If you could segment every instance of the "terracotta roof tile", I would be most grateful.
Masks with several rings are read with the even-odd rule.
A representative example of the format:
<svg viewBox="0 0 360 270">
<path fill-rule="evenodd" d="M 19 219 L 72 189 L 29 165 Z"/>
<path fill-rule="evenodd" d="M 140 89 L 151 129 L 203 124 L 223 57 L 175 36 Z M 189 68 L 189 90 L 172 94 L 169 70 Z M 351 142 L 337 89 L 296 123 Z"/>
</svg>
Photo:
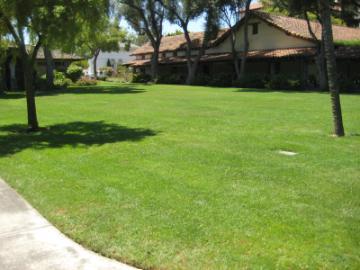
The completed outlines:
<svg viewBox="0 0 360 270">
<path fill-rule="evenodd" d="M 181 35 L 171 36 L 163 36 L 160 48 L 160 53 L 165 52 L 178 50 L 187 48 L 186 47 L 186 40 L 183 34 L 179 34 Z M 193 43 L 194 48 L 199 48 L 199 47 L 202 42 L 203 38 L 203 32 L 193 32 L 195 33 L 190 33 L 190 36 Z M 133 52 L 132 55 L 145 54 L 152 53 L 153 49 L 150 43 L 148 42 Z M 218 32 L 218 37 L 222 36 L 227 30 L 228 29 L 223 29 Z"/>
<path fill-rule="evenodd" d="M 258 17 L 266 21 L 272 25 L 279 28 L 283 30 L 289 34 L 298 37 L 312 40 L 312 37 L 309 32 L 308 27 L 306 20 L 290 17 L 285 16 L 281 16 L 263 12 L 258 11 L 254 11 L 253 14 Z M 360 40 L 360 29 L 341 26 L 333 25 L 333 30 L 334 40 L 337 41 Z M 320 40 L 321 38 L 321 27 L 320 23 L 316 22 L 310 22 L 312 28 L 316 36 Z"/>
</svg>

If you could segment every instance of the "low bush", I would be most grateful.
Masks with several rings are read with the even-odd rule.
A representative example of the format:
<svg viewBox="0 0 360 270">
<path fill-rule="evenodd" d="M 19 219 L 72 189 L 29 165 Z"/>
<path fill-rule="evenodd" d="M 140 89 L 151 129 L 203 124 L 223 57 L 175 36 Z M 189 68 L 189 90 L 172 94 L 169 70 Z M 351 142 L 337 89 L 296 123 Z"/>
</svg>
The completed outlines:
<svg viewBox="0 0 360 270">
<path fill-rule="evenodd" d="M 185 79 L 183 75 L 182 74 L 178 74 L 174 73 L 175 74 L 167 74 L 159 77 L 157 83 L 162 84 L 183 84 L 185 81 Z"/>
<path fill-rule="evenodd" d="M 301 80 L 294 77 L 281 74 L 271 76 L 267 83 L 265 83 L 265 87 L 269 89 L 282 90 L 297 90 L 301 89 L 301 84 L 302 86 Z"/>
<path fill-rule="evenodd" d="M 84 69 L 82 70 L 87 69 L 89 68 L 89 64 L 88 60 L 80 60 L 78 61 L 74 61 L 73 64 L 79 66 L 83 68 Z"/>
<path fill-rule="evenodd" d="M 89 77 L 83 77 L 79 79 L 76 83 L 76 85 L 81 86 L 90 86 L 97 85 L 97 81 L 96 80 Z"/>
<path fill-rule="evenodd" d="M 223 87 L 228 87 L 232 86 L 232 74 L 230 73 L 218 73 L 211 77 L 208 83 L 208 85 L 212 86 Z"/>
<path fill-rule="evenodd" d="M 100 76 L 98 77 L 109 77 L 113 76 L 114 70 L 112 67 L 107 67 L 109 66 L 100 68 Z"/>
<path fill-rule="evenodd" d="M 73 82 L 75 82 L 79 80 L 82 77 L 83 73 L 83 68 L 74 63 L 73 63 L 67 68 L 66 73 L 67 77 Z"/>
<path fill-rule="evenodd" d="M 151 81 L 152 79 L 150 75 L 142 73 L 138 74 L 135 74 L 133 77 L 133 78 L 132 82 L 135 83 L 147 83 Z"/>
<path fill-rule="evenodd" d="M 267 83 L 268 79 L 267 75 L 263 74 L 246 74 L 242 79 L 238 80 L 234 80 L 232 84 L 236 87 L 247 88 L 259 88 L 257 89 L 265 88 L 265 84 Z"/>
<path fill-rule="evenodd" d="M 360 90 L 360 75 L 349 77 L 345 75 L 341 74 L 342 75 L 339 75 L 338 79 L 340 90 L 340 91 L 345 93 L 348 92 L 359 92 Z"/>
<path fill-rule="evenodd" d="M 70 85 L 72 81 L 66 77 L 64 73 L 58 71 L 54 71 L 54 87 L 57 89 L 62 89 L 66 88 Z"/>
<path fill-rule="evenodd" d="M 197 75 L 196 74 L 194 81 L 193 80 L 193 85 L 197 85 L 204 86 L 209 85 L 209 83 L 211 79 L 211 77 L 210 76 L 206 74 L 201 73 Z"/>
</svg>

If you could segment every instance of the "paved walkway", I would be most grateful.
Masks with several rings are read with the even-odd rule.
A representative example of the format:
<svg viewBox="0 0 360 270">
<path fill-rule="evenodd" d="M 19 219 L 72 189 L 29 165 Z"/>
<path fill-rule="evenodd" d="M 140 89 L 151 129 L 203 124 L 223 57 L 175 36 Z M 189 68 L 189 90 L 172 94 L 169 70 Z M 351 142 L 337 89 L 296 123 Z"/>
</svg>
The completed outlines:
<svg viewBox="0 0 360 270">
<path fill-rule="evenodd" d="M 134 268 L 110 259 L 100 256 L 95 253 L 85 249 L 62 234 L 3 181 L 0 178 L 0 269 L 9 270 L 113 270 L 136 270 Z"/>
</svg>

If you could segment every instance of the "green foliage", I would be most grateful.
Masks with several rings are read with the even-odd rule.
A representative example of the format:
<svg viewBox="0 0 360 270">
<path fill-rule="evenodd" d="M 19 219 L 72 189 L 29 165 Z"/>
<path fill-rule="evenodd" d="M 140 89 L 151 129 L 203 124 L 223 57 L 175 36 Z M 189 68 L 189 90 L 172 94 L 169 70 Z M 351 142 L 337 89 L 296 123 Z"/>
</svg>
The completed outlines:
<svg viewBox="0 0 360 270">
<path fill-rule="evenodd" d="M 185 81 L 185 79 L 183 75 L 178 73 L 171 73 L 173 74 L 168 74 L 160 76 L 157 82 L 157 83 L 162 84 L 183 84 Z"/>
<path fill-rule="evenodd" d="M 265 88 L 265 84 L 266 84 L 268 80 L 268 76 L 264 74 L 247 74 L 240 80 L 234 80 L 233 82 L 233 86 L 237 87 L 246 88 L 259 88 L 257 89 Z"/>
<path fill-rule="evenodd" d="M 141 74 L 135 74 L 133 77 L 133 78 L 132 82 L 135 83 L 147 83 L 151 81 L 152 79 L 150 75 L 143 73 L 139 73 Z"/>
<path fill-rule="evenodd" d="M 77 65 L 76 63 L 73 63 L 67 68 L 66 73 L 67 77 L 73 82 L 75 82 L 79 80 L 82 77 L 83 73 L 83 69 L 82 67 Z"/>
<path fill-rule="evenodd" d="M 340 46 L 358 47 L 360 47 L 360 39 L 356 40 L 338 40 L 334 41 L 334 44 Z"/>
<path fill-rule="evenodd" d="M 208 85 L 213 86 L 228 87 L 232 86 L 232 74 L 230 73 L 217 73 L 212 76 L 211 77 L 208 83 Z"/>
<path fill-rule="evenodd" d="M 207 86 L 209 83 L 211 79 L 211 76 L 203 73 L 200 73 L 196 75 L 192 84 L 194 85 L 203 86 Z"/>
<path fill-rule="evenodd" d="M 109 77 L 113 76 L 114 72 L 114 69 L 111 67 L 108 66 L 100 68 L 100 74 L 104 77 Z"/>
<path fill-rule="evenodd" d="M 131 70 L 127 67 L 122 65 L 118 65 L 117 68 L 117 78 L 124 82 L 131 82 L 132 80 L 133 74 L 132 70 Z"/>
<path fill-rule="evenodd" d="M 78 66 L 82 67 L 83 71 L 84 70 L 89 68 L 89 64 L 88 60 L 78 60 L 80 61 L 75 61 L 72 63 Z"/>
<path fill-rule="evenodd" d="M 65 89 L 72 83 L 70 79 L 69 80 L 63 72 L 55 71 L 54 72 L 54 87 L 57 89 Z"/>
<path fill-rule="evenodd" d="M 276 74 L 278 75 L 271 76 L 269 80 L 265 83 L 265 87 L 272 90 L 276 89 L 283 90 L 299 90 L 301 87 L 301 80 L 297 79 L 296 77 L 284 75 L 285 74 Z"/>
</svg>

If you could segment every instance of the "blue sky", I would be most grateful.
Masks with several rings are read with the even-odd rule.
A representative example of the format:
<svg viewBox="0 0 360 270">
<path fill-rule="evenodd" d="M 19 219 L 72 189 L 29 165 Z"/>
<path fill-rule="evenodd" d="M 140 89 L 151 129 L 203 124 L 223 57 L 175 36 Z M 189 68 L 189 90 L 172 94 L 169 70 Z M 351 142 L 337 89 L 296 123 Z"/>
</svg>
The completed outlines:
<svg viewBox="0 0 360 270">
<path fill-rule="evenodd" d="M 203 31 L 204 23 L 204 17 L 197 18 L 199 19 L 190 22 L 189 27 L 190 32 L 199 32 Z M 169 33 L 175 32 L 177 30 L 181 30 L 181 28 L 179 26 L 171 24 L 170 23 L 166 21 L 164 25 L 164 33 L 165 35 Z M 121 24 L 124 27 L 130 31 L 133 32 L 126 22 L 123 20 Z M 258 2 L 257 0 L 255 1 L 252 2 L 254 3 Z"/>
</svg>

